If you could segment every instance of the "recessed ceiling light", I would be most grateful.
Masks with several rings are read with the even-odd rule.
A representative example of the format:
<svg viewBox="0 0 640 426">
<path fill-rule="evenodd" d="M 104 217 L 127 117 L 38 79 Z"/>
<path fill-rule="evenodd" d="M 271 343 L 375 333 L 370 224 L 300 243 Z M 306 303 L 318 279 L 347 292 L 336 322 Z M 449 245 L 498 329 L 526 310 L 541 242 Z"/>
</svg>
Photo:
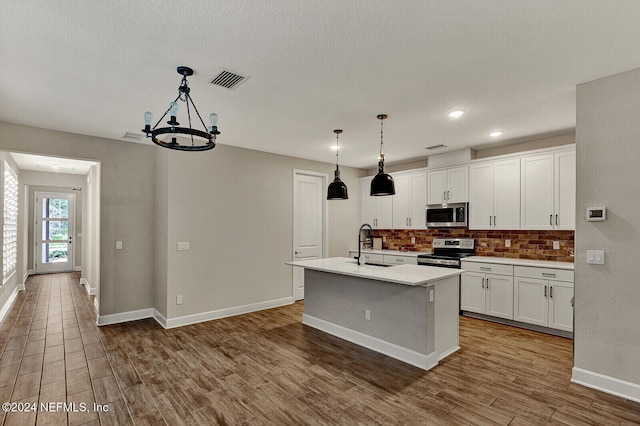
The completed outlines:
<svg viewBox="0 0 640 426">
<path fill-rule="evenodd" d="M 498 131 L 493 131 L 489 133 L 489 136 L 494 137 L 498 137 L 504 134 L 504 131 L 500 130 L 496 130 Z"/>
<path fill-rule="evenodd" d="M 465 110 L 463 109 L 458 109 L 450 111 L 446 114 L 451 118 L 458 118 L 465 114 Z"/>
</svg>

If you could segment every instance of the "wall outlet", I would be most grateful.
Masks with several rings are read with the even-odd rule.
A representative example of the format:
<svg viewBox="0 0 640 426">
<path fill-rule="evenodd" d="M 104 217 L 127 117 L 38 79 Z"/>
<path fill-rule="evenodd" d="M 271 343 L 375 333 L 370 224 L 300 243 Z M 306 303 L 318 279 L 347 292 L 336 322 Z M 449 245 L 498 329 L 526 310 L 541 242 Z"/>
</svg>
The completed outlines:
<svg viewBox="0 0 640 426">
<path fill-rule="evenodd" d="M 183 295 L 177 295 L 176 298 L 176 303 L 177 305 L 181 305 L 183 302 Z"/>
<path fill-rule="evenodd" d="M 416 239 L 415 237 L 411 237 L 411 243 L 414 244 L 416 243 Z"/>
<path fill-rule="evenodd" d="M 122 250 L 123 248 L 123 242 L 121 241 L 116 241 L 116 250 Z"/>
<path fill-rule="evenodd" d="M 505 241 L 505 246 L 506 248 L 510 248 L 511 246 L 511 240 L 507 239 Z"/>
<path fill-rule="evenodd" d="M 189 242 L 178 242 L 177 245 L 177 250 L 180 251 L 188 251 L 190 250 L 190 246 Z"/>
<path fill-rule="evenodd" d="M 553 241 L 553 249 L 556 250 L 560 249 L 560 245 L 559 241 Z"/>
<path fill-rule="evenodd" d="M 365 309 L 365 320 L 371 320 L 371 311 L 369 309 Z"/>
<path fill-rule="evenodd" d="M 386 242 L 387 241 L 387 237 L 385 236 L 383 236 L 383 242 Z"/>
</svg>

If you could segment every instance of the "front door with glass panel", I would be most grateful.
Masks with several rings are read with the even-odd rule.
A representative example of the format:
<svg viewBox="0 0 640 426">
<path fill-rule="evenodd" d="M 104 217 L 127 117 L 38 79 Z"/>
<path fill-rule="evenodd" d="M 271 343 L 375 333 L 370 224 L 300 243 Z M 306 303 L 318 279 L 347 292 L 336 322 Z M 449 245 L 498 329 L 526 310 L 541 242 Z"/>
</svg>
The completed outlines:
<svg viewBox="0 0 640 426">
<path fill-rule="evenodd" d="M 35 192 L 35 215 L 36 242 L 35 263 L 35 269 L 36 273 L 64 272 L 73 270 L 73 243 L 72 238 L 74 234 L 74 204 L 75 194 Z"/>
</svg>

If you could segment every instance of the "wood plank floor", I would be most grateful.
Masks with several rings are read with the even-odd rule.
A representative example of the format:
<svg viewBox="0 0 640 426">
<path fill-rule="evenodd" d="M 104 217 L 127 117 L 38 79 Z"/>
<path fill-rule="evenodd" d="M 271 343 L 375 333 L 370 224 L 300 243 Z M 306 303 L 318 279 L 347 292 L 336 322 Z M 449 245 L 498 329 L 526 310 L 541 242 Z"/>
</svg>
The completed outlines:
<svg viewBox="0 0 640 426">
<path fill-rule="evenodd" d="M 460 318 L 461 350 L 426 372 L 302 325 L 303 303 L 164 331 L 153 319 L 97 328 L 91 299 L 84 293 L 76 273 L 32 276 L 0 325 L 0 402 L 55 403 L 75 403 L 75 412 L 54 408 L 50 411 L 0 413 L 0 422 L 6 425 L 79 424 L 203 425 L 216 424 L 282 425 L 329 424 L 354 425 L 457 425 L 462 424 L 485 425 L 623 425 L 640 424 L 640 405 L 571 383 L 571 340 L 468 318 Z M 93 411 L 93 403 L 100 404 L 108 410 Z"/>
</svg>

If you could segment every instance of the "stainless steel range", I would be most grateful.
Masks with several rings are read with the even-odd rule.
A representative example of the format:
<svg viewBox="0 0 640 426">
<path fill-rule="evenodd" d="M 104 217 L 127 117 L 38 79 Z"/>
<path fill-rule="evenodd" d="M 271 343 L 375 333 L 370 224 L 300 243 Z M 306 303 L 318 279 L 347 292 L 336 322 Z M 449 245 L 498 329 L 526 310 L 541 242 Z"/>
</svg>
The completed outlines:
<svg viewBox="0 0 640 426">
<path fill-rule="evenodd" d="M 461 258 L 475 255 L 475 239 L 445 239 L 437 238 L 433 240 L 433 254 L 424 254 L 418 255 L 417 259 L 418 265 L 454 268 L 461 269 Z"/>
</svg>

